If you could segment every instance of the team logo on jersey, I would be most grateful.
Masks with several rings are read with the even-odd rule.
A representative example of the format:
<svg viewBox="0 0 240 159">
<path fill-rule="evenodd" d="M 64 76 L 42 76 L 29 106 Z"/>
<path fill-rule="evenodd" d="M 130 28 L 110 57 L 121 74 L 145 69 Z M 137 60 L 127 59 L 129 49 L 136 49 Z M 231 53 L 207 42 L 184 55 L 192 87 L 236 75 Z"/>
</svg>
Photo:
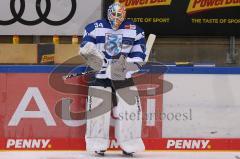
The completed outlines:
<svg viewBox="0 0 240 159">
<path fill-rule="evenodd" d="M 105 39 L 105 49 L 108 55 L 113 56 L 114 56 L 118 55 L 121 51 L 122 50 L 122 46 L 123 36 L 120 34 L 106 34 Z"/>
</svg>

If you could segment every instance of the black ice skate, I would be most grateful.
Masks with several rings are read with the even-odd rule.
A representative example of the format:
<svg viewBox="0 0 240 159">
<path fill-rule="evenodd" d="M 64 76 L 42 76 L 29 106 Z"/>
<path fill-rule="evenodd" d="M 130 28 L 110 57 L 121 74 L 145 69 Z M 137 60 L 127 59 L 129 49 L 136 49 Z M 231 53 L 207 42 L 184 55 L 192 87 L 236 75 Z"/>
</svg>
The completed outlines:
<svg viewBox="0 0 240 159">
<path fill-rule="evenodd" d="M 104 156 L 105 154 L 105 150 L 100 150 L 102 151 L 95 151 L 95 153 L 101 156 Z"/>
<path fill-rule="evenodd" d="M 130 153 L 123 150 L 122 153 L 123 151 L 123 155 L 130 157 L 133 157 L 134 152 L 132 152 Z"/>
</svg>

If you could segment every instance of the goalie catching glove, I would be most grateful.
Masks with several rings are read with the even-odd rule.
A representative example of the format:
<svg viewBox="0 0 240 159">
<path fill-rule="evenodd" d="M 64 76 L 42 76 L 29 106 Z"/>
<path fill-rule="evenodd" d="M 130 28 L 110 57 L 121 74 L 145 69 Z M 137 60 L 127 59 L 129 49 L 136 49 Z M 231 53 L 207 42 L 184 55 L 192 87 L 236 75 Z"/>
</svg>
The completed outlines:
<svg viewBox="0 0 240 159">
<path fill-rule="evenodd" d="M 83 56 L 83 57 L 86 61 L 86 64 L 96 71 L 102 70 L 101 69 L 104 62 L 104 56 L 102 52 L 98 50 L 94 44 L 92 43 L 87 43 L 84 47 L 80 48 L 79 54 Z"/>
</svg>

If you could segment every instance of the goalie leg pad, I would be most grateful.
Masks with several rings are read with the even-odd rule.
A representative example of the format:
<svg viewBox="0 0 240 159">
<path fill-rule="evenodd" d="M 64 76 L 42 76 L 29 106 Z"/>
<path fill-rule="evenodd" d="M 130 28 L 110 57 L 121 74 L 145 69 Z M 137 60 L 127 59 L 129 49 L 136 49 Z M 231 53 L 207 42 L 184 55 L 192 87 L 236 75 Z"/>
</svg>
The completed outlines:
<svg viewBox="0 0 240 159">
<path fill-rule="evenodd" d="M 133 152 L 144 151 L 145 147 L 143 142 L 141 138 L 142 126 L 142 111 L 141 106 L 140 99 L 139 95 L 137 91 L 129 91 L 132 90 L 136 90 L 138 89 L 134 86 L 130 87 L 119 89 L 117 91 L 118 104 L 117 106 L 114 110 L 114 115 L 118 118 L 115 123 L 115 136 L 121 148 L 125 151 L 130 153 Z"/>
<path fill-rule="evenodd" d="M 89 112 L 87 115 L 87 122 L 85 139 L 86 141 L 86 150 L 90 152 L 106 150 L 109 146 L 109 134 L 110 120 L 111 100 L 111 96 L 109 96 L 112 88 L 108 87 L 106 88 L 98 86 L 90 86 L 89 89 L 89 95 L 87 101 L 87 110 L 89 110 Z M 93 110 L 99 108 L 101 107 L 101 109 L 96 112 Z M 93 113 L 91 115 L 91 112 L 95 112 Z"/>
<path fill-rule="evenodd" d="M 99 152 L 107 150 L 107 149 L 109 146 L 109 141 L 108 139 L 98 138 L 86 138 L 86 150 L 91 153 L 94 152 Z"/>
</svg>

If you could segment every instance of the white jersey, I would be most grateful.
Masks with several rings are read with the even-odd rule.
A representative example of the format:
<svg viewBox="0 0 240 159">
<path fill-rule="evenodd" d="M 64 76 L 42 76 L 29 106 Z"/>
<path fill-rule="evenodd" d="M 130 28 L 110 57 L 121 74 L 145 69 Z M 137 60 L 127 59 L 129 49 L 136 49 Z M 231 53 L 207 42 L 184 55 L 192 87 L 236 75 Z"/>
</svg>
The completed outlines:
<svg viewBox="0 0 240 159">
<path fill-rule="evenodd" d="M 114 59 L 118 59 L 122 55 L 126 56 L 128 62 L 143 62 L 146 56 L 146 43 L 144 33 L 144 31 L 140 28 L 133 22 L 130 20 L 125 20 L 121 25 L 118 30 L 112 30 L 110 23 L 106 19 L 102 19 L 90 24 L 86 26 L 81 47 L 85 46 L 85 44 L 90 43 L 94 43 L 99 51 L 103 52 L 105 56 L 107 63 L 104 64 L 101 69 L 96 75 L 96 78 L 104 79 L 108 78 L 111 79 L 111 75 L 106 71 L 113 58 Z M 131 78 L 131 73 L 126 74 L 126 78 Z"/>
</svg>

